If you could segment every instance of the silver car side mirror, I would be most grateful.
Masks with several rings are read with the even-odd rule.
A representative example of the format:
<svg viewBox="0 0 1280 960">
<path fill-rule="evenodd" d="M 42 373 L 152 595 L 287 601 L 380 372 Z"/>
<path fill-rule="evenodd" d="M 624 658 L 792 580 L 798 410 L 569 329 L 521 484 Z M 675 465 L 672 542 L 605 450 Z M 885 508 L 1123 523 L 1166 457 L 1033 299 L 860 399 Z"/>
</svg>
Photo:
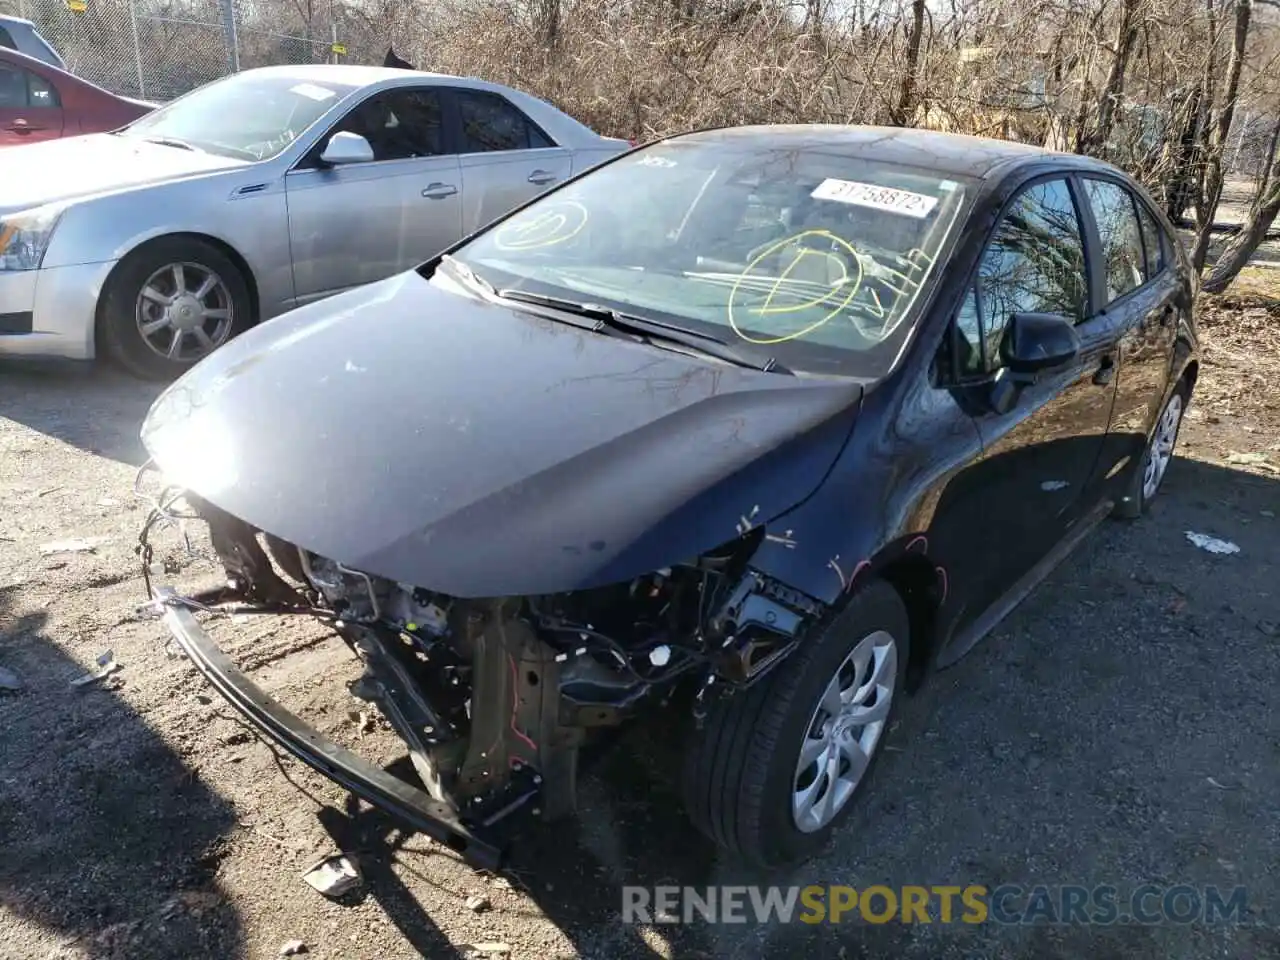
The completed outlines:
<svg viewBox="0 0 1280 960">
<path fill-rule="evenodd" d="M 360 135 L 351 132 L 339 131 L 331 137 L 320 157 L 321 161 L 332 166 L 372 162 L 375 158 L 373 150 L 367 139 Z"/>
</svg>

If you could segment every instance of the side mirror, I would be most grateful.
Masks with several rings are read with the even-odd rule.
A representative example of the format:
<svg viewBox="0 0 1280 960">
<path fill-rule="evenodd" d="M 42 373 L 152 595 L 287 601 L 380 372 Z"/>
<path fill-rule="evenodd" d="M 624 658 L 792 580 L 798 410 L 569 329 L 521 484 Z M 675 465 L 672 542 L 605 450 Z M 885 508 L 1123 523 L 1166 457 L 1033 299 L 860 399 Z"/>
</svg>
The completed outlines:
<svg viewBox="0 0 1280 960">
<path fill-rule="evenodd" d="M 1001 357 L 1005 367 L 1015 374 L 1032 375 L 1062 367 L 1074 360 L 1080 352 L 1081 343 L 1072 320 L 1066 316 L 1044 313 L 1015 313 L 1010 319 L 1000 346 Z"/>
<path fill-rule="evenodd" d="M 374 152 L 367 139 L 355 133 L 341 131 L 334 134 L 329 140 L 319 159 L 326 164 L 336 166 L 372 162 L 374 158 Z"/>
</svg>

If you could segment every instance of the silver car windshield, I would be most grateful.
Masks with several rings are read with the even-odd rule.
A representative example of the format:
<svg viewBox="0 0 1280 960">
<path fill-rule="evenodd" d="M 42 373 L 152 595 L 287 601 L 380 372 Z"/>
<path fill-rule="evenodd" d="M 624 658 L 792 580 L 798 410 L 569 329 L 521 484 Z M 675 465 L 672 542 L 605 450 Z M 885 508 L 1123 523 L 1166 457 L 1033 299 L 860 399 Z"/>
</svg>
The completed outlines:
<svg viewBox="0 0 1280 960">
<path fill-rule="evenodd" d="M 501 289 L 515 289 L 647 315 L 730 342 L 746 340 L 795 370 L 876 376 L 892 365 L 916 318 L 964 207 L 968 183 L 931 172 L 809 149 L 785 150 L 702 141 L 674 141 L 635 151 L 518 212 L 454 253 L 474 274 Z"/>
<path fill-rule="evenodd" d="M 123 136 L 158 141 L 239 159 L 264 160 L 277 156 L 333 106 L 357 88 L 347 84 L 299 80 L 294 77 L 249 72 L 230 76 L 202 87 L 141 118 L 120 132 Z"/>
</svg>

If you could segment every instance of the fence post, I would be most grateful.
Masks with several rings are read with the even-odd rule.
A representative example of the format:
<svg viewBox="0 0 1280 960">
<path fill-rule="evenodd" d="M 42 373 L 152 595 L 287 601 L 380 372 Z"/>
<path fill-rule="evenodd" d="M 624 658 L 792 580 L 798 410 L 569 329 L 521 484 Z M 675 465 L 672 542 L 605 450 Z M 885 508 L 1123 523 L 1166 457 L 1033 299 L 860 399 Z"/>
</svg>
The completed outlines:
<svg viewBox="0 0 1280 960">
<path fill-rule="evenodd" d="M 139 96 L 142 100 L 146 98 L 145 82 L 143 64 L 141 54 L 136 5 L 137 0 L 130 0 L 129 6 L 137 76 Z"/>
<path fill-rule="evenodd" d="M 234 73 L 240 72 L 237 31 L 234 4 L 234 0 L 219 0 L 221 10 L 224 33 L 224 41 L 227 49 L 229 72 Z"/>
</svg>

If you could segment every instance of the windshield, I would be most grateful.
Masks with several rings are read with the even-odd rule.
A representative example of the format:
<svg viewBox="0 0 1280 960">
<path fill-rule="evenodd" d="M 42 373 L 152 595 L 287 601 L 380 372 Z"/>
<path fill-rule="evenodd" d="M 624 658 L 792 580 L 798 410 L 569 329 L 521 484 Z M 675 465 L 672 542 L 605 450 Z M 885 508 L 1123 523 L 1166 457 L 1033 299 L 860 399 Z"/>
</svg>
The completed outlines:
<svg viewBox="0 0 1280 960">
<path fill-rule="evenodd" d="M 495 286 L 589 302 L 649 316 L 731 342 L 750 342 L 796 371 L 878 376 L 891 367 L 912 324 L 964 203 L 964 184 L 931 173 L 823 152 L 676 140 L 636 151 L 547 196 L 497 225 L 454 253 L 475 275 Z"/>
<path fill-rule="evenodd" d="M 210 83 L 141 118 L 120 133 L 133 138 L 168 141 L 218 155 L 256 161 L 276 157 L 336 103 L 356 89 L 352 85 L 301 81 L 296 77 L 251 72 L 238 74 Z"/>
</svg>

